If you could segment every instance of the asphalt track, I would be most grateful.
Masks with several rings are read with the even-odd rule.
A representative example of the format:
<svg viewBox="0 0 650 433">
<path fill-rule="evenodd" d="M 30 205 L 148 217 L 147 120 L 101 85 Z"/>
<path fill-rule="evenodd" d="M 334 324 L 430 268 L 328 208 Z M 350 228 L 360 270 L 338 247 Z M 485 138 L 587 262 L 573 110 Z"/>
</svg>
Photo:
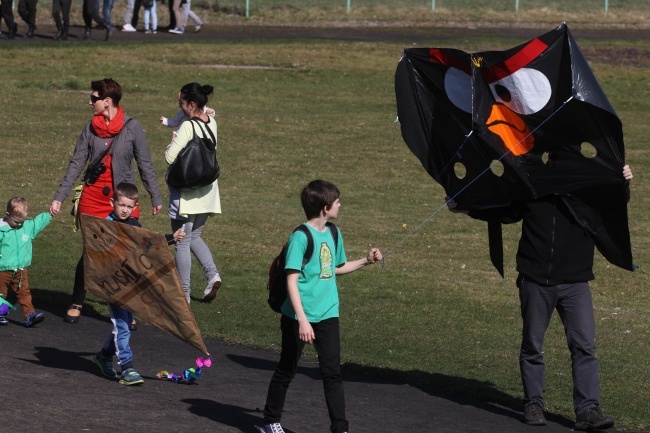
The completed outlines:
<svg viewBox="0 0 650 433">
<path fill-rule="evenodd" d="M 62 311 L 58 308 L 45 311 L 46 321 L 32 328 L 24 328 L 19 313 L 9 313 L 10 324 L 0 328 L 0 371 L 4 378 L 0 399 L 0 430 L 4 432 L 192 432 L 234 432 L 255 433 L 261 422 L 267 387 L 278 358 L 278 353 L 207 339 L 206 343 L 214 363 L 195 384 L 187 385 L 155 378 L 157 371 L 166 370 L 179 374 L 193 365 L 199 351 L 152 326 L 141 324 L 131 337 L 135 368 L 146 380 L 142 386 L 127 387 L 101 375 L 92 358 L 111 329 L 109 319 L 96 314 L 89 317 L 86 312 L 77 325 L 63 323 Z M 520 412 L 505 407 L 416 387 L 394 377 L 358 367 L 343 365 L 350 432 L 360 433 L 427 432 L 450 433 L 565 433 L 572 430 L 573 420 L 548 414 L 548 426 L 541 428 L 524 425 Z M 325 433 L 330 428 L 317 364 L 303 361 L 289 391 L 282 423 L 287 433 Z"/>
<path fill-rule="evenodd" d="M 132 337 L 136 368 L 145 379 L 145 385 L 129 388 L 102 376 L 91 359 L 112 327 L 108 319 L 95 314 L 89 317 L 87 310 L 77 326 L 62 322 L 62 310 L 45 311 L 47 320 L 33 328 L 25 329 L 17 313 L 10 314 L 10 325 L 0 328 L 0 370 L 5 380 L 0 392 L 0 429 L 4 432 L 236 432 L 255 433 L 261 422 L 266 390 L 278 357 L 278 353 L 207 339 L 206 344 L 213 357 L 213 364 L 194 385 L 182 385 L 154 378 L 157 371 L 168 370 L 178 374 L 192 365 L 198 351 L 151 326 L 142 324 Z M 510 408 L 414 386 L 387 374 L 355 366 L 343 365 L 350 432 L 527 433 L 563 433 L 572 430 L 573 420 L 547 414 L 547 427 L 530 427 L 524 424 L 520 413 Z M 450 38 L 469 33 L 511 35 L 527 39 L 547 31 L 536 29 L 429 29 L 385 28 L 212 27 L 208 26 L 198 34 L 190 33 L 180 36 L 160 32 L 155 35 L 115 32 L 110 41 L 147 40 L 184 40 L 321 39 L 355 41 L 403 41 L 409 44 L 415 41 Z M 303 362 L 290 388 L 282 424 L 288 433 L 326 433 L 329 425 L 318 369 L 314 363 Z M 82 27 L 73 27 L 67 42 L 53 42 L 54 26 L 40 26 L 32 40 L 19 37 L 14 41 L 0 41 L 0 45 L 30 43 L 81 43 Z M 650 39 L 650 30 L 573 31 L 576 36 L 584 38 L 609 36 L 620 39 Z M 95 29 L 93 37 L 99 39 L 104 33 Z"/>
</svg>

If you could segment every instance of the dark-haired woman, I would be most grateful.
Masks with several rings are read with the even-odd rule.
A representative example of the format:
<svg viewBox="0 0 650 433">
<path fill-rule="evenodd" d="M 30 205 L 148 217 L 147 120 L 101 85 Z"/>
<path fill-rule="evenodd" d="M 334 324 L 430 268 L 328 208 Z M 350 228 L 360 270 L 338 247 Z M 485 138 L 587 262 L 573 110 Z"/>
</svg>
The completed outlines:
<svg viewBox="0 0 650 433">
<path fill-rule="evenodd" d="M 184 240 L 176 244 L 176 264 L 188 302 L 190 302 L 190 287 L 191 253 L 195 256 L 202 266 L 207 281 L 207 285 L 202 296 L 203 301 L 210 302 L 214 299 L 221 285 L 221 278 L 213 259 L 211 251 L 200 236 L 208 217 L 221 212 L 218 179 L 211 184 L 197 189 L 178 189 L 170 187 L 170 198 L 169 213 L 172 229 L 175 231 L 184 226 L 184 230 L 187 234 Z M 195 131 L 198 137 L 213 139 L 216 147 L 217 127 L 215 119 L 205 114 L 204 109 L 209 96 L 213 91 L 212 86 L 195 83 L 184 85 L 178 96 L 179 106 L 190 120 L 183 122 L 167 148 L 165 155 L 166 161 L 170 164 L 174 163 L 179 153 L 189 142 L 193 137 Z"/>
<path fill-rule="evenodd" d="M 114 186 L 122 182 L 136 184 L 136 175 L 132 167 L 132 162 L 135 158 L 145 188 L 151 196 L 154 215 L 158 214 L 162 206 L 162 197 L 158 186 L 150 153 L 141 124 L 136 120 L 126 115 L 119 103 L 123 94 L 120 85 L 110 78 L 91 82 L 92 91 L 89 102 L 94 118 L 86 124 L 79 137 L 65 175 L 50 207 L 50 214 L 55 215 L 60 212 L 62 202 L 67 198 L 83 170 L 87 166 L 84 184 L 78 208 L 78 214 L 88 214 L 105 219 L 113 210 L 109 199 L 113 196 Z M 68 323 L 77 323 L 86 295 L 83 278 L 83 261 L 79 260 L 76 270 L 72 301 L 64 320 Z M 133 211 L 132 216 L 138 218 L 140 214 L 139 207 Z"/>
</svg>

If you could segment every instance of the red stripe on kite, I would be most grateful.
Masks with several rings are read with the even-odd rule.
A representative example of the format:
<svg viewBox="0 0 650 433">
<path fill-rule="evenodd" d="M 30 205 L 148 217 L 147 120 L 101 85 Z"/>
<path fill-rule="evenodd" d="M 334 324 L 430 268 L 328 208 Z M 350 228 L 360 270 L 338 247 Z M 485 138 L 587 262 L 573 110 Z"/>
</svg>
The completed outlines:
<svg viewBox="0 0 650 433">
<path fill-rule="evenodd" d="M 497 66 L 492 67 L 486 70 L 482 71 L 482 75 L 490 84 L 502 79 L 516 72 L 520 69 L 526 66 L 548 48 L 548 45 L 538 39 L 534 39 L 520 51 L 512 56 L 502 64 Z"/>
<path fill-rule="evenodd" d="M 444 50 L 435 48 L 430 49 L 429 58 L 430 62 L 439 63 L 443 65 L 456 68 L 464 72 L 469 75 L 471 75 L 471 66 L 468 55 L 468 58 L 466 62 L 456 56 L 452 55 Z"/>
</svg>

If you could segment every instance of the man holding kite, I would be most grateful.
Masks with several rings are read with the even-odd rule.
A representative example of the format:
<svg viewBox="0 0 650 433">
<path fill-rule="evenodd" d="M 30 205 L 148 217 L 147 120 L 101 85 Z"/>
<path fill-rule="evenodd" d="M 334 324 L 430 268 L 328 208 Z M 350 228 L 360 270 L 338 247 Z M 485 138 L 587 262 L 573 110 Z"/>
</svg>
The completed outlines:
<svg viewBox="0 0 650 433">
<path fill-rule="evenodd" d="M 518 280 L 523 328 L 520 361 L 525 406 L 524 417 L 528 425 L 546 425 L 543 408 L 544 367 L 542 344 L 553 311 L 557 310 L 563 322 L 572 359 L 576 430 L 604 429 L 614 426 L 614 420 L 600 412 L 598 363 L 595 353 L 595 323 L 589 281 L 593 279 L 593 263 L 595 246 L 610 263 L 633 272 L 627 215 L 631 171 L 624 161 L 622 125 L 583 56 L 565 23 L 555 29 L 526 43 L 508 50 L 470 54 L 454 49 L 424 48 L 406 49 L 398 66 L 395 81 L 398 112 L 404 140 L 431 176 L 446 189 L 448 208 L 488 222 L 491 261 L 503 277 L 503 256 L 501 223 L 523 222 L 517 257 Z"/>
</svg>

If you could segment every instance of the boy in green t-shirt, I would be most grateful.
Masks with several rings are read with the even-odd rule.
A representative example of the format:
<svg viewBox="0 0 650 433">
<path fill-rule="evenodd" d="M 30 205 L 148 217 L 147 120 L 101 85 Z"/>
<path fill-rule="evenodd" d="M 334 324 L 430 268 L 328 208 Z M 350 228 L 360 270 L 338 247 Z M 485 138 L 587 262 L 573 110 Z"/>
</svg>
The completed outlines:
<svg viewBox="0 0 650 433">
<path fill-rule="evenodd" d="M 351 262 L 347 261 L 341 234 L 336 230 L 338 242 L 334 242 L 331 232 L 325 224 L 337 218 L 340 206 L 338 187 L 324 180 L 314 180 L 304 187 L 301 193 L 301 202 L 307 218 L 307 226 L 313 238 L 313 255 L 303 267 L 303 260 L 307 246 L 307 235 L 300 231 L 294 232 L 288 241 L 286 253 L 286 264 L 288 297 L 283 306 L 281 319 L 282 345 L 280 360 L 269 386 L 264 413 L 263 433 L 284 433 L 280 421 L 287 390 L 297 370 L 298 362 L 305 344 L 313 344 L 318 355 L 319 367 L 324 384 L 325 396 L 331 423 L 331 433 L 346 433 L 349 425 L 345 415 L 345 399 L 340 364 L 339 301 L 335 276 L 350 273 L 382 259 L 382 255 L 378 248 L 372 248 L 366 257 Z"/>
</svg>

